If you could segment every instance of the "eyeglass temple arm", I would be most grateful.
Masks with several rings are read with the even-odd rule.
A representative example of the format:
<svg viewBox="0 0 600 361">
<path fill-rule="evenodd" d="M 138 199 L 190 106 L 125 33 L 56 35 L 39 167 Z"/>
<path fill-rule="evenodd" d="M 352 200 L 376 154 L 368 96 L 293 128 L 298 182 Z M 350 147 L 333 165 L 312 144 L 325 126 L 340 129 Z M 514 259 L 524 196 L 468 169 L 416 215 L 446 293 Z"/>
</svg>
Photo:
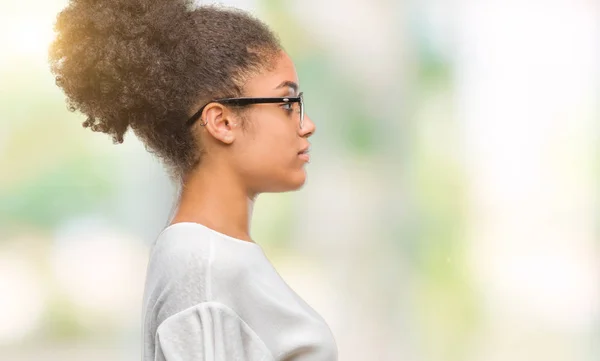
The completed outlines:
<svg viewBox="0 0 600 361">
<path fill-rule="evenodd" d="M 211 101 L 201 108 L 193 115 L 186 122 L 188 126 L 192 125 L 201 115 L 205 107 L 209 104 L 213 102 L 224 103 L 222 104 L 243 105 L 269 103 L 292 102 L 300 102 L 302 97 L 283 97 L 261 98 L 228 98 Z"/>
</svg>

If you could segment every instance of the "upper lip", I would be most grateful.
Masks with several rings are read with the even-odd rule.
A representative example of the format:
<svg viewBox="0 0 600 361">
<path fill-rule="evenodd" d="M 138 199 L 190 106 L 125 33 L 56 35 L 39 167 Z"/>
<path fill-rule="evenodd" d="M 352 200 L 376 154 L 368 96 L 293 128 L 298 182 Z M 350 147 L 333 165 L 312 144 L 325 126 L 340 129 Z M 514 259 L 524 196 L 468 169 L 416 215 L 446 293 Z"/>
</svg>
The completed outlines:
<svg viewBox="0 0 600 361">
<path fill-rule="evenodd" d="M 298 154 L 302 154 L 307 153 L 310 151 L 310 146 L 308 146 L 304 147 L 300 152 L 299 150 Z"/>
</svg>

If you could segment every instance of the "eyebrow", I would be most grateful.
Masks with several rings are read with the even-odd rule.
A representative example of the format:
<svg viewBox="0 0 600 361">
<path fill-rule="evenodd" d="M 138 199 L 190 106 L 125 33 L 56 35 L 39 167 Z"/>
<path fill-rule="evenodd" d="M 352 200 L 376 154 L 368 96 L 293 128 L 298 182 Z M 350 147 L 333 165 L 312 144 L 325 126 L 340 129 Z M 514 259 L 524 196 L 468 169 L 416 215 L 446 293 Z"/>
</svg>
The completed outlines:
<svg viewBox="0 0 600 361">
<path fill-rule="evenodd" d="M 284 81 L 275 88 L 275 89 L 279 89 L 284 87 L 288 87 L 290 88 L 296 93 L 298 92 L 298 88 L 299 88 L 298 84 L 292 81 L 287 80 L 285 81 Z"/>
</svg>

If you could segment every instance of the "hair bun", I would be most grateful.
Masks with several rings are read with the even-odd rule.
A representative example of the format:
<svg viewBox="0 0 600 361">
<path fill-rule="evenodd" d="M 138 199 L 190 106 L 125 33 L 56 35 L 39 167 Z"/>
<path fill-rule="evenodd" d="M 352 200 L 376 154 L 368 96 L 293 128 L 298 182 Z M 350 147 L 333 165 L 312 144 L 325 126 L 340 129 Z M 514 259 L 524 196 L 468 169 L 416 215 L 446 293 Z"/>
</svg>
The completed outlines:
<svg viewBox="0 0 600 361">
<path fill-rule="evenodd" d="M 198 101 L 226 92 L 239 92 L 238 76 L 262 65 L 265 57 L 249 52 L 250 47 L 268 49 L 269 54 L 279 49 L 278 40 L 264 24 L 242 11 L 214 6 L 195 7 L 192 0 L 71 0 L 66 8 L 58 15 L 55 26 L 56 37 L 49 50 L 50 69 L 56 77 L 56 84 L 66 93 L 69 110 L 78 110 L 87 116 L 83 126 L 112 135 L 115 142 L 120 143 L 128 129 L 132 128 L 150 150 L 156 153 L 171 166 L 186 168 L 196 160 L 198 151 L 192 135 L 185 123 L 189 111 Z"/>
</svg>

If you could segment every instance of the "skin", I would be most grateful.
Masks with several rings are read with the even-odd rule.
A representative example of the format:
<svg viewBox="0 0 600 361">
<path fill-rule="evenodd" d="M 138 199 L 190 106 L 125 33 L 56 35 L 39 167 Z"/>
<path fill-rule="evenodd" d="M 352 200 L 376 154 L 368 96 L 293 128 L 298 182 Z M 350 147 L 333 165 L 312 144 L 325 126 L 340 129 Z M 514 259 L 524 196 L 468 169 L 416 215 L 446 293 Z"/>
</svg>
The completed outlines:
<svg viewBox="0 0 600 361">
<path fill-rule="evenodd" d="M 179 203 L 171 224 L 182 222 L 193 222 L 202 224 L 219 232 L 241 240 L 252 242 L 249 231 L 254 202 L 258 194 L 265 192 L 281 192 L 299 189 L 306 181 L 305 161 L 297 154 L 309 145 L 308 139 L 315 131 L 315 125 L 305 113 L 302 130 L 298 124 L 299 115 L 286 109 L 283 104 L 257 104 L 249 106 L 244 116 L 245 130 L 241 126 L 242 120 L 224 104 L 210 103 L 204 110 L 201 118 L 192 129 L 204 146 L 205 154 L 200 165 L 185 177 Z M 273 69 L 259 74 L 248 80 L 244 87 L 244 96 L 255 97 L 280 97 L 297 95 L 297 89 L 284 85 L 287 81 L 298 85 L 298 78 L 294 64 L 288 55 L 282 50 Z"/>
</svg>

